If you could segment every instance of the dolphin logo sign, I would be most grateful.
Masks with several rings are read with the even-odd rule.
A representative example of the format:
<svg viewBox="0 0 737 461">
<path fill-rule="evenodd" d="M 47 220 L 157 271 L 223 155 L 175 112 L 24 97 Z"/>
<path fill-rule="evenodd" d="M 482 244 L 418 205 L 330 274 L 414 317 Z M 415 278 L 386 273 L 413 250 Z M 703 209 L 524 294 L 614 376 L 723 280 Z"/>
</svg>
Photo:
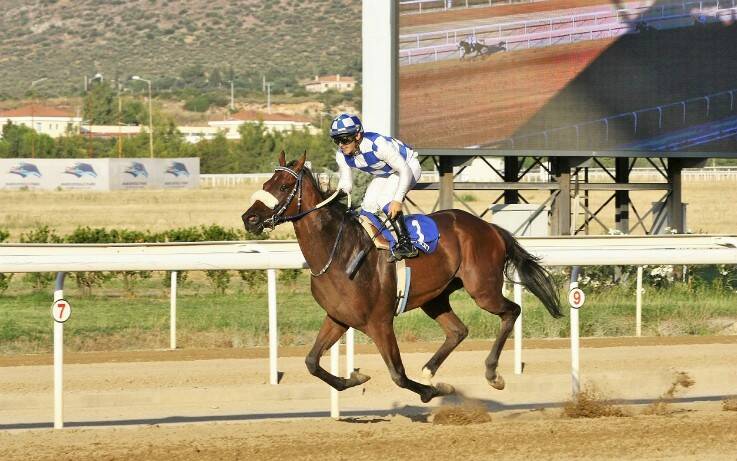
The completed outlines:
<svg viewBox="0 0 737 461">
<path fill-rule="evenodd" d="M 190 177 L 190 175 L 184 163 L 180 162 L 173 161 L 169 166 L 166 171 L 166 173 L 177 177 L 184 176 Z"/>
<path fill-rule="evenodd" d="M 22 162 L 17 165 L 11 168 L 9 171 L 10 174 L 16 174 L 24 178 L 26 178 L 30 176 L 41 177 L 42 175 L 37 166 L 31 163 Z"/>
<path fill-rule="evenodd" d="M 64 173 L 73 175 L 79 178 L 83 177 L 83 176 L 95 178 L 97 175 L 92 165 L 88 163 L 77 162 L 71 167 L 65 169 Z"/>
<path fill-rule="evenodd" d="M 144 164 L 139 162 L 131 162 L 131 164 L 125 169 L 124 173 L 130 174 L 132 176 L 136 178 L 140 176 L 147 177 L 149 176 Z"/>
</svg>

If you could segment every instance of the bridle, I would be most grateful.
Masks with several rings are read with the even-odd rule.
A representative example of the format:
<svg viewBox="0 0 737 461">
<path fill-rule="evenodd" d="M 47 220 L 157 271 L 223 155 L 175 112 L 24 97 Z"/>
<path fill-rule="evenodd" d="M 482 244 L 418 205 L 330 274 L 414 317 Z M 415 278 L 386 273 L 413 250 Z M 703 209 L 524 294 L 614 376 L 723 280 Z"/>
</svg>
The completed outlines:
<svg viewBox="0 0 737 461">
<path fill-rule="evenodd" d="M 273 229 L 278 225 L 284 222 L 295 221 L 310 213 L 323 207 L 337 197 L 339 190 L 313 208 L 303 212 L 301 211 L 302 191 L 302 184 L 304 173 L 304 168 L 298 173 L 288 167 L 279 167 L 275 168 L 274 172 L 283 171 L 293 176 L 296 180 L 294 185 L 288 196 L 279 207 L 280 201 L 270 193 L 262 189 L 251 195 L 251 204 L 260 201 L 273 210 L 275 210 L 272 216 L 264 220 L 264 226 Z M 297 198 L 297 214 L 289 216 L 284 216 L 284 214 L 296 196 Z M 349 209 L 350 207 L 350 195 L 349 197 Z"/>
<path fill-rule="evenodd" d="M 278 225 L 285 222 L 296 221 L 304 216 L 325 206 L 338 196 L 340 190 L 336 190 L 332 195 L 312 208 L 303 212 L 301 211 L 302 191 L 302 183 L 305 169 L 301 169 L 298 173 L 287 167 L 280 167 L 275 168 L 274 172 L 282 171 L 292 175 L 296 180 L 294 186 L 280 207 L 278 200 L 271 194 L 264 190 L 260 190 L 252 195 L 252 202 L 259 201 L 267 205 L 274 203 L 270 208 L 276 210 L 272 216 L 264 220 L 264 227 L 269 227 L 273 229 Z M 310 269 L 311 275 L 316 277 L 324 274 L 328 269 L 332 262 L 342 235 L 346 219 L 347 213 L 343 217 L 339 230 L 328 261 L 322 269 L 316 274 Z M 297 214 L 289 216 L 284 216 L 284 214 L 296 196 L 297 198 Z M 349 204 L 348 209 L 350 213 L 350 194 L 348 197 Z"/>
</svg>

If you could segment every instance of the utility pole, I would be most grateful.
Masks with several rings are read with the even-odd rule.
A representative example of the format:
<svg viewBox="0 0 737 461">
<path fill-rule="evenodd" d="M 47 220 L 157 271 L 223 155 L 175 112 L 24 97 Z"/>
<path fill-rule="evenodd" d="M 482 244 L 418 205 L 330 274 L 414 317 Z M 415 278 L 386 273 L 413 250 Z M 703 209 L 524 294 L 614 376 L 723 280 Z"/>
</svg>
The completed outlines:
<svg viewBox="0 0 737 461">
<path fill-rule="evenodd" d="M 117 120 L 118 130 L 118 137 L 117 141 L 118 153 L 118 157 L 121 158 L 122 156 L 122 146 L 121 119 L 122 107 L 121 92 L 121 88 L 122 84 L 118 81 L 116 81 L 117 90 L 118 108 Z"/>
<path fill-rule="evenodd" d="M 101 73 L 96 73 L 93 77 L 88 80 L 88 78 L 85 74 L 85 90 L 87 102 L 88 130 L 88 158 L 91 158 L 93 154 L 92 143 L 92 114 L 91 97 L 88 92 L 91 84 L 94 80 L 98 80 L 103 81 L 103 77 Z"/>
<path fill-rule="evenodd" d="M 30 85 L 31 97 L 31 127 L 34 131 L 36 130 L 35 125 L 34 117 L 35 109 L 35 94 L 33 91 L 33 87 L 37 84 L 48 79 L 44 77 L 36 80 L 32 81 Z M 31 144 L 31 158 L 35 158 L 35 138 L 37 134 L 33 133 L 31 139 L 32 143 Z"/>
<path fill-rule="evenodd" d="M 150 158 L 154 158 L 153 149 L 153 136 L 152 113 L 152 93 L 151 88 L 152 84 L 151 80 L 144 79 L 138 76 L 133 76 L 132 79 L 142 81 L 148 83 L 149 107 L 149 138 L 150 154 Z"/>
<path fill-rule="evenodd" d="M 228 82 L 230 83 L 230 110 L 233 111 L 235 110 L 234 101 L 234 84 L 233 80 L 229 80 Z"/>
<path fill-rule="evenodd" d="M 271 114 L 271 95 L 270 97 L 271 91 L 271 86 L 272 82 L 265 82 L 267 93 L 267 113 Z"/>
</svg>

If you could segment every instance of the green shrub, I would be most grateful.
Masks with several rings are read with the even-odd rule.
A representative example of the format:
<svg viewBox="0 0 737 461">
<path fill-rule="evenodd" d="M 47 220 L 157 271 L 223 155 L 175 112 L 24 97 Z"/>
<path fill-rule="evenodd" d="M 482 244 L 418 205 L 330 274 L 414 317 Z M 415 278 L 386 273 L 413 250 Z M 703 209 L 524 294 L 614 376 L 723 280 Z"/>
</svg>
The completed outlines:
<svg viewBox="0 0 737 461">
<path fill-rule="evenodd" d="M 63 239 L 56 234 L 55 230 L 46 225 L 38 225 L 33 229 L 26 233 L 22 233 L 20 237 L 20 243 L 62 243 Z M 28 273 L 24 278 L 30 282 L 35 289 L 41 289 L 53 281 L 54 273 Z"/>
<path fill-rule="evenodd" d="M 12 278 L 14 274 L 10 273 L 0 273 L 0 296 L 5 291 L 6 291 Z M 0 228 L 0 243 L 4 242 L 10 235 L 8 231 Z"/>
</svg>

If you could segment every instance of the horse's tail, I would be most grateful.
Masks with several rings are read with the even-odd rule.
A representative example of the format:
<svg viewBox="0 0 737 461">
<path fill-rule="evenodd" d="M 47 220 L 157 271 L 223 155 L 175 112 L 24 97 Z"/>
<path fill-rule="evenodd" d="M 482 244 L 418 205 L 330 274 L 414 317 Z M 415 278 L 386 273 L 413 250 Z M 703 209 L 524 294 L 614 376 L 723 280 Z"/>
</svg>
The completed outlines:
<svg viewBox="0 0 737 461">
<path fill-rule="evenodd" d="M 550 273 L 538 263 L 539 258 L 528 253 L 508 231 L 494 224 L 495 229 L 499 232 L 503 239 L 506 247 L 505 274 L 510 280 L 514 280 L 512 272 L 512 266 L 516 269 L 522 285 L 535 295 L 539 299 L 554 318 L 559 318 L 563 316 L 560 310 L 560 303 L 557 289 L 554 284 Z"/>
</svg>

